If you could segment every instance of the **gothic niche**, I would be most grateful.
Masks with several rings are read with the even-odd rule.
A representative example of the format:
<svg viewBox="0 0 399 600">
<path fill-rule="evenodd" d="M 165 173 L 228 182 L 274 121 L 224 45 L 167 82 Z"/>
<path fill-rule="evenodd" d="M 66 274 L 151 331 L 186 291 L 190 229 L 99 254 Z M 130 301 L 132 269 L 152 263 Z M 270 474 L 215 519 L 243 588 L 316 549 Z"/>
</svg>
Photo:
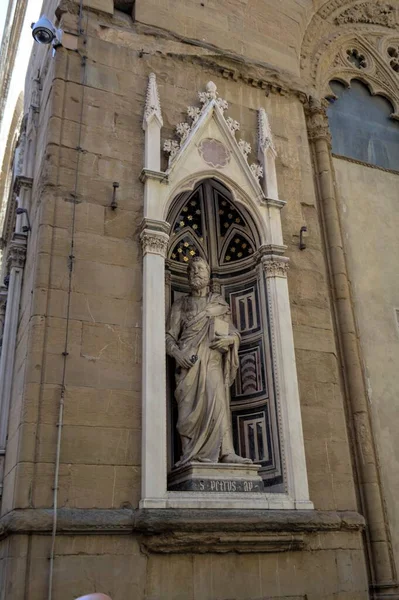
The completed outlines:
<svg viewBox="0 0 399 600">
<path fill-rule="evenodd" d="M 267 492 L 284 492 L 279 435 L 271 361 L 270 342 L 268 336 L 266 290 L 263 271 L 257 264 L 256 258 L 259 241 L 257 230 L 250 216 L 235 203 L 228 189 L 218 181 L 210 179 L 202 182 L 191 192 L 185 192 L 176 199 L 166 220 L 172 225 L 166 264 L 166 284 L 167 312 L 172 304 L 188 294 L 187 264 L 194 257 L 202 257 L 210 266 L 210 291 L 221 294 L 230 307 L 232 322 L 241 339 L 238 348 L 238 367 L 230 393 L 230 404 L 234 450 L 235 455 L 261 465 L 259 472 Z M 178 412 L 175 397 L 175 361 L 168 356 L 169 453 L 168 466 L 170 472 L 182 456 L 181 440 L 176 430 Z"/>
</svg>

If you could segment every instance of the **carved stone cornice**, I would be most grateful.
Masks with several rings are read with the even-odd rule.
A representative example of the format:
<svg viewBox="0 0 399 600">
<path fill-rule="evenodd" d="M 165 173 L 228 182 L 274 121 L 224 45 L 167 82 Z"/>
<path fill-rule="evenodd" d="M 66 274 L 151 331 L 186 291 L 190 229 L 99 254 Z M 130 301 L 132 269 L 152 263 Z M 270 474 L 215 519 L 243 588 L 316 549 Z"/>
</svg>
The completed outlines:
<svg viewBox="0 0 399 600">
<path fill-rule="evenodd" d="M 311 97 L 305 110 L 307 117 L 308 136 L 311 141 L 323 139 L 331 146 L 331 136 L 327 114 L 324 102 Z"/>
<path fill-rule="evenodd" d="M 265 534 L 283 534 L 292 533 L 313 535 L 317 532 L 361 532 L 365 526 L 364 518 L 358 513 L 349 511 L 277 510 L 236 509 L 232 510 L 218 509 L 193 510 L 179 509 L 81 509 L 59 508 L 57 533 L 73 535 L 82 534 L 88 535 L 93 534 L 139 534 L 159 536 L 169 534 L 172 538 L 178 533 L 204 541 L 203 536 L 220 533 L 231 534 L 224 542 L 230 540 L 232 552 L 236 541 L 236 534 L 252 534 L 254 545 L 259 534 L 259 541 L 263 544 Z M 9 512 L 0 518 L 0 540 L 12 534 L 38 534 L 51 535 L 53 520 L 53 509 L 18 509 Z M 201 552 L 201 544 L 196 551 Z"/>
<path fill-rule="evenodd" d="M 141 231 L 148 230 L 152 230 L 155 232 L 162 232 L 169 235 L 170 229 L 170 225 L 168 222 L 147 218 L 143 218 L 141 225 Z"/>
<path fill-rule="evenodd" d="M 21 234 L 14 234 L 14 237 L 10 244 L 8 249 L 7 262 L 8 269 L 16 268 L 23 269 L 25 264 L 26 256 L 26 242 L 27 244 L 26 236 Z"/>
<path fill-rule="evenodd" d="M 285 245 L 269 244 L 265 245 L 261 245 L 258 251 L 260 258 L 264 257 L 268 258 L 272 257 L 277 256 L 279 257 L 284 255 L 287 248 L 287 246 Z"/>
<path fill-rule="evenodd" d="M 286 278 L 289 267 L 289 258 L 279 255 L 271 255 L 269 256 L 262 257 L 261 262 L 267 278 L 279 277 L 280 278 Z"/>
<path fill-rule="evenodd" d="M 22 188 L 24 188 L 31 189 L 33 184 L 33 180 L 31 177 L 21 176 L 23 175 L 19 175 L 15 177 L 14 186 L 14 191 L 16 195 L 20 195 L 19 194 Z"/>
<path fill-rule="evenodd" d="M 142 247 L 143 255 L 144 256 L 149 253 L 152 254 L 156 254 L 162 256 L 165 260 L 166 256 L 169 238 L 169 235 L 163 232 L 152 229 L 144 229 L 140 235 L 140 239 Z"/>
<path fill-rule="evenodd" d="M 277 208 L 281 210 L 286 205 L 287 201 L 277 198 L 276 198 L 265 197 L 260 199 L 260 203 L 269 207 L 273 207 Z"/>
</svg>

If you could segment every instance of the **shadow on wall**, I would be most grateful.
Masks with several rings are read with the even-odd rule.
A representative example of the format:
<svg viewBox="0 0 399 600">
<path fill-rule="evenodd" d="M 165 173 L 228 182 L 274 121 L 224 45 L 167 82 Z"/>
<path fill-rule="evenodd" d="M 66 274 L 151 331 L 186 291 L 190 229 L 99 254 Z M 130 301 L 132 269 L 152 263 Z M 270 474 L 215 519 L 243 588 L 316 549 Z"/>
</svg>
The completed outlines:
<svg viewBox="0 0 399 600">
<path fill-rule="evenodd" d="M 331 103 L 328 109 L 328 114 L 332 137 L 332 147 L 333 153 L 385 168 L 399 171 L 399 122 L 392 118 L 393 108 L 390 102 L 386 98 L 377 95 L 372 96 L 367 86 L 358 80 L 352 80 L 350 88 L 337 80 L 330 83 L 331 88 L 336 98 L 330 99 Z"/>
</svg>

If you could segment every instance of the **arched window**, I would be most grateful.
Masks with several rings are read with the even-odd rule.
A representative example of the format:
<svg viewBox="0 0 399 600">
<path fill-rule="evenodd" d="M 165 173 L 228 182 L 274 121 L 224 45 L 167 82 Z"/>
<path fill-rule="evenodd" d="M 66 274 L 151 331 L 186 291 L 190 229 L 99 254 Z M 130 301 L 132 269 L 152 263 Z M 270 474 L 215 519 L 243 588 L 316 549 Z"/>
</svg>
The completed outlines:
<svg viewBox="0 0 399 600">
<path fill-rule="evenodd" d="M 268 491 L 283 492 L 283 475 L 280 449 L 278 417 L 275 397 L 267 314 L 266 289 L 263 269 L 259 265 L 256 256 L 260 243 L 258 232 L 250 215 L 235 203 L 228 189 L 216 180 L 209 179 L 202 182 L 191 192 L 186 192 L 177 197 L 173 204 L 167 219 L 172 226 L 165 268 L 167 276 L 166 298 L 170 306 L 179 297 L 188 293 L 186 266 L 191 257 L 200 255 L 210 264 L 212 290 L 222 294 L 231 307 L 232 319 L 241 336 L 239 352 L 239 370 L 231 391 L 231 406 L 235 449 L 238 454 L 247 457 L 262 465 L 260 472 Z M 170 440 L 169 467 L 173 465 L 180 456 L 180 441 L 175 429 L 177 413 L 174 397 L 174 366 L 171 359 L 168 371 L 168 381 L 170 416 L 169 436 Z"/>
<path fill-rule="evenodd" d="M 349 87 L 337 81 L 333 81 L 329 84 L 336 97 L 331 103 L 328 110 L 329 121 L 332 134 L 332 147 L 333 153 L 385 168 L 399 170 L 399 123 L 390 117 L 394 109 L 389 101 L 383 97 L 378 95 L 372 96 L 367 86 L 360 81 L 354 79 Z"/>
</svg>

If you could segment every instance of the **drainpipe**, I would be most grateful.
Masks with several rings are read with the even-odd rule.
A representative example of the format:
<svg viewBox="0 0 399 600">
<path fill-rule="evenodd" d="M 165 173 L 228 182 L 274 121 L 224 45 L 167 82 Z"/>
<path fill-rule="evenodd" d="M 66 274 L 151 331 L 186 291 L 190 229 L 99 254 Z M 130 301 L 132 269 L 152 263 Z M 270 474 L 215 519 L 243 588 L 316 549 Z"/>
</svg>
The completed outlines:
<svg viewBox="0 0 399 600">
<path fill-rule="evenodd" d="M 309 138 L 312 150 L 325 235 L 339 339 L 341 348 L 344 367 L 344 378 L 346 382 L 350 411 L 354 429 L 356 460 L 362 506 L 367 525 L 372 598 L 376 600 L 399 600 L 399 586 L 397 582 L 388 525 L 384 511 L 383 494 L 379 475 L 376 450 L 374 441 L 368 400 L 363 373 L 345 257 L 335 189 L 335 183 L 331 152 L 331 136 L 325 107 L 318 99 L 310 98 L 306 111 Z"/>
</svg>

